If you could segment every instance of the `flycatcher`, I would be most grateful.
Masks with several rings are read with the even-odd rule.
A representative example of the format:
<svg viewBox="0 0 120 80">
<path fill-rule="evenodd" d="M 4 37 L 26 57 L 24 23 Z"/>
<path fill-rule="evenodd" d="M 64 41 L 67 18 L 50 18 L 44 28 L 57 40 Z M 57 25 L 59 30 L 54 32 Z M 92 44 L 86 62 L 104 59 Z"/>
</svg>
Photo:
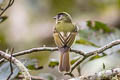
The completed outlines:
<svg viewBox="0 0 120 80">
<path fill-rule="evenodd" d="M 69 14 L 65 12 L 60 12 L 62 13 L 58 13 L 54 18 L 56 19 L 56 24 L 54 28 L 54 31 L 53 36 L 56 44 L 59 49 L 60 53 L 60 55 L 59 68 L 60 72 L 64 72 L 62 71 L 68 72 L 70 71 L 70 67 L 69 54 L 70 48 L 73 43 L 75 39 L 75 37 L 77 33 L 77 28 L 76 26 L 72 24 L 72 20 L 70 15 Z"/>
</svg>

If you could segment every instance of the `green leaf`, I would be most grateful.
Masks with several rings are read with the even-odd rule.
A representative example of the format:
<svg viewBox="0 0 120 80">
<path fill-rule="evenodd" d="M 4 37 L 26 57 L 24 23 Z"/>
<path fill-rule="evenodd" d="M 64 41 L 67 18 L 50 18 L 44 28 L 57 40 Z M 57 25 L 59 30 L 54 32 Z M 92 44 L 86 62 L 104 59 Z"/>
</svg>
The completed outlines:
<svg viewBox="0 0 120 80">
<path fill-rule="evenodd" d="M 99 21 L 89 21 L 91 20 L 87 21 L 87 26 L 91 29 L 97 31 L 101 31 L 101 29 L 104 33 L 108 33 L 113 31 L 114 30 L 109 28 L 111 27 L 109 27 L 105 24 Z"/>
<path fill-rule="evenodd" d="M 96 47 L 100 47 L 95 44 L 81 37 L 79 38 L 81 39 L 77 40 L 76 41 L 77 44 L 90 45 Z"/>
<path fill-rule="evenodd" d="M 38 70 L 43 69 L 43 66 L 38 66 L 40 67 L 35 66 L 35 64 L 31 64 L 26 67 L 30 70 Z"/>
<path fill-rule="evenodd" d="M 34 65 L 28 65 L 27 68 L 31 70 L 35 70 L 36 69 Z"/>
<path fill-rule="evenodd" d="M 0 23 L 4 22 L 8 17 L 6 16 L 1 16 L 0 19 Z"/>
<path fill-rule="evenodd" d="M 55 59 L 51 59 L 48 66 L 54 68 L 56 65 L 57 67 L 59 63 L 60 62 Z"/>
<path fill-rule="evenodd" d="M 96 55 L 92 57 L 91 57 L 89 61 L 101 58 L 105 56 L 107 56 L 107 54 L 104 54 L 101 56 L 97 54 L 98 55 Z"/>
</svg>

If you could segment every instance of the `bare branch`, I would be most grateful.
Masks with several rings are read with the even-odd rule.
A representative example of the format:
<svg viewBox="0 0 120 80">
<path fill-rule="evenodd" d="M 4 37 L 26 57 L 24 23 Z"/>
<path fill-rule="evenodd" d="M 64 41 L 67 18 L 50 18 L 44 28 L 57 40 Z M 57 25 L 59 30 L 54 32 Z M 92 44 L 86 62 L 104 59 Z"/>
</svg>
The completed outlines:
<svg viewBox="0 0 120 80">
<path fill-rule="evenodd" d="M 56 47 L 42 47 L 38 48 L 34 48 L 22 51 L 18 52 L 13 54 L 13 57 L 24 55 L 26 54 L 30 54 L 34 52 L 47 51 L 58 51 L 58 48 Z M 72 49 L 71 48 L 71 52 L 74 52 L 81 55 L 84 55 L 84 52 L 83 52 L 79 50 L 80 51 Z M 2 59 L 1 58 L 0 63 L 4 62 L 4 59 Z"/>
<path fill-rule="evenodd" d="M 85 52 L 84 52 L 80 50 L 71 49 L 70 51 L 80 55 L 85 56 Z"/>
<path fill-rule="evenodd" d="M 77 61 L 72 65 L 71 72 L 81 63 L 86 59 L 86 57 L 82 57 L 84 58 L 80 59 Z"/>
<path fill-rule="evenodd" d="M 22 51 L 18 52 L 13 54 L 14 57 L 17 56 L 28 54 L 35 52 L 44 51 L 58 51 L 58 48 L 56 47 L 41 47 L 39 48 L 34 48 Z"/>
<path fill-rule="evenodd" d="M 12 57 L 11 62 L 15 64 L 20 70 L 24 76 L 25 78 L 25 80 L 31 80 L 31 77 L 27 69 L 20 61 L 13 57 Z M 10 57 L 11 57 L 10 55 L 2 51 L 0 51 L 0 56 L 4 58 L 9 61 L 10 61 Z"/>
<path fill-rule="evenodd" d="M 34 48 L 22 51 L 18 52 L 13 54 L 13 57 L 19 56 L 27 54 L 30 54 L 34 52 L 45 51 L 57 51 L 59 49 L 56 47 L 42 47 L 38 48 Z M 4 62 L 4 58 L 3 57 L 0 61 L 0 63 Z"/>
<path fill-rule="evenodd" d="M 0 14 L 1 17 L 5 11 L 10 7 L 13 5 L 14 1 L 15 0 L 9 0 L 9 1 L 6 7 L 4 8 L 6 9 L 2 9 L 2 12 Z"/>
<path fill-rule="evenodd" d="M 81 76 L 75 79 L 76 78 L 68 79 L 71 80 L 119 80 L 120 78 L 120 68 L 114 68 L 116 69 L 107 70 L 96 73 L 92 75 L 86 76 Z"/>
<path fill-rule="evenodd" d="M 120 44 L 120 40 L 117 40 L 113 41 L 110 43 L 102 47 L 97 49 L 97 50 L 86 53 L 86 56 L 90 56 L 95 54 L 98 53 L 98 54 L 103 52 L 108 49 Z"/>
<path fill-rule="evenodd" d="M 23 51 L 19 52 L 13 54 L 14 58 L 16 56 L 18 56 L 31 53 L 33 52 L 46 51 L 58 51 L 58 48 L 56 47 L 42 47 L 38 48 L 34 48 Z M 81 55 L 84 55 L 84 52 L 83 51 L 71 49 L 71 52 L 74 52 Z"/>
<path fill-rule="evenodd" d="M 31 74 L 31 79 L 34 80 L 45 80 L 39 76 L 32 76 Z M 23 75 L 19 75 L 18 74 L 17 79 L 23 79 L 25 77 Z"/>
<path fill-rule="evenodd" d="M 0 58 L 0 63 L 2 63 L 6 60 L 3 58 L 1 60 Z"/>
<path fill-rule="evenodd" d="M 13 73 L 12 60 L 12 56 L 14 49 L 13 47 L 10 52 L 11 56 L 10 59 L 9 63 L 10 61 L 10 68 L 11 72 L 7 79 L 8 80 L 10 80 L 10 76 L 11 77 Z M 8 51 L 8 53 L 9 53 L 9 52 Z"/>
<path fill-rule="evenodd" d="M 74 52 L 83 56 L 83 58 L 74 63 L 71 69 L 71 73 L 70 71 L 71 74 L 73 70 L 81 63 L 86 59 L 91 56 L 97 54 L 101 53 L 108 49 L 120 44 L 120 40 L 117 40 L 113 41 L 110 43 L 102 47 L 97 49 L 97 50 L 85 53 L 85 52 L 78 50 L 71 49 L 71 52 Z M 13 54 L 14 58 L 16 56 L 19 56 L 32 53 L 34 52 L 45 51 L 58 51 L 58 48 L 56 47 L 42 47 L 38 48 L 34 48 L 22 51 L 18 52 Z M 5 59 L 1 59 L 0 61 L 3 62 L 4 60 Z"/>
<path fill-rule="evenodd" d="M 81 60 L 79 60 L 73 65 L 70 73 L 81 63 L 86 59 L 91 56 L 96 55 L 94 54 L 99 54 L 105 51 L 106 50 L 111 48 L 115 46 L 120 44 L 120 40 L 116 40 L 114 41 L 113 41 L 110 43 L 102 47 L 97 49 L 97 50 L 89 52 L 84 54 L 84 58 Z"/>
</svg>

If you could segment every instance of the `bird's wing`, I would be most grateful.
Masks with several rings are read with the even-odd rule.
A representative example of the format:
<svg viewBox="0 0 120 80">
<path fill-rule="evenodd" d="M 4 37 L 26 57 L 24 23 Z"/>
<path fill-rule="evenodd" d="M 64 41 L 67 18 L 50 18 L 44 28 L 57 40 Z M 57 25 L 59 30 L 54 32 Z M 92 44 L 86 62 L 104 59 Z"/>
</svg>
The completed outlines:
<svg viewBox="0 0 120 80">
<path fill-rule="evenodd" d="M 77 32 L 71 32 L 65 41 L 65 45 L 69 47 L 71 47 L 75 39 Z"/>
<path fill-rule="evenodd" d="M 65 46 L 70 47 L 71 47 L 71 46 L 73 43 L 75 39 L 76 35 L 78 31 L 77 27 L 75 27 L 75 28 L 72 32 L 68 32 L 68 33 L 65 37 L 63 33 L 62 35 L 62 32 L 55 31 L 57 30 L 55 28 L 54 30 L 54 36 L 53 34 L 55 42 L 56 43 L 59 48 L 60 46 L 60 48 Z"/>
<path fill-rule="evenodd" d="M 62 37 L 60 33 L 55 30 L 57 29 L 54 29 L 54 34 L 53 35 L 56 45 L 60 48 L 64 46 L 65 42 L 64 38 Z"/>
</svg>

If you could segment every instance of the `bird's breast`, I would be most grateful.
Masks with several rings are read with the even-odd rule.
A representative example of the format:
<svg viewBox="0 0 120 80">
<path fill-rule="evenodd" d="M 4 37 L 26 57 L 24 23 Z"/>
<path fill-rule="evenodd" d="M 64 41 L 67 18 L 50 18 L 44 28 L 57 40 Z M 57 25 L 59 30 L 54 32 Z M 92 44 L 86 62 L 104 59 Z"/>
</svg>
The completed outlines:
<svg viewBox="0 0 120 80">
<path fill-rule="evenodd" d="M 60 24 L 56 24 L 56 30 L 59 32 L 63 32 L 64 34 L 68 34 L 68 32 L 72 32 L 75 28 L 73 24 L 71 23 L 58 23 Z"/>
</svg>

